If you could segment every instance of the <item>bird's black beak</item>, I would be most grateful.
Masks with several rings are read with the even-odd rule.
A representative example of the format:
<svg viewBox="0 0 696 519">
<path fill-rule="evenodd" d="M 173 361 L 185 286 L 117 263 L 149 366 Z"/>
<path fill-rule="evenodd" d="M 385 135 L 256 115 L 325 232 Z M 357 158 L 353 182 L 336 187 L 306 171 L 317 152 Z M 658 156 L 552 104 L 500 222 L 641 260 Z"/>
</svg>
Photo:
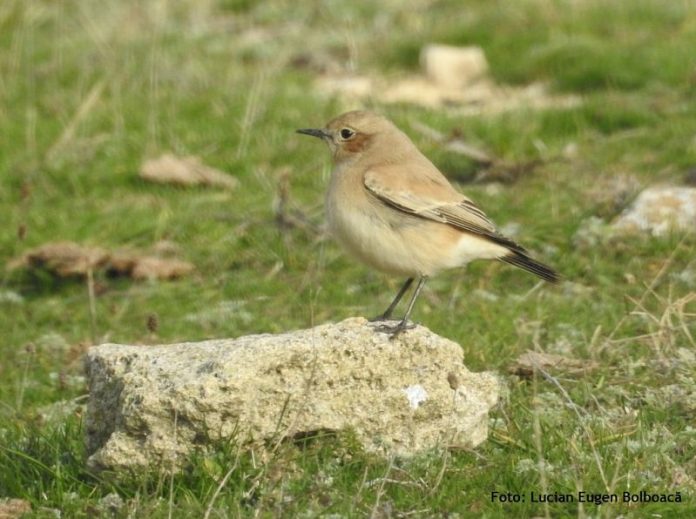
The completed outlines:
<svg viewBox="0 0 696 519">
<path fill-rule="evenodd" d="M 329 133 L 321 129 L 299 129 L 295 131 L 298 133 L 303 134 L 304 134 L 316 137 L 322 139 L 330 137 Z"/>
</svg>

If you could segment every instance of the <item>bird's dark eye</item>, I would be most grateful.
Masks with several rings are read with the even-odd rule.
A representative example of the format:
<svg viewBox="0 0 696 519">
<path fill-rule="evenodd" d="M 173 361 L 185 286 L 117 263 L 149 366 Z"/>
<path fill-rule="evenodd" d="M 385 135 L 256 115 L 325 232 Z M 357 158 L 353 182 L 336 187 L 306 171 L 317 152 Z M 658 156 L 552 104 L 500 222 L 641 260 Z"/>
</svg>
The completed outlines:
<svg viewBox="0 0 696 519">
<path fill-rule="evenodd" d="M 351 138 L 355 133 L 354 131 L 348 128 L 345 128 L 341 129 L 340 134 L 341 138 L 346 140 Z"/>
</svg>

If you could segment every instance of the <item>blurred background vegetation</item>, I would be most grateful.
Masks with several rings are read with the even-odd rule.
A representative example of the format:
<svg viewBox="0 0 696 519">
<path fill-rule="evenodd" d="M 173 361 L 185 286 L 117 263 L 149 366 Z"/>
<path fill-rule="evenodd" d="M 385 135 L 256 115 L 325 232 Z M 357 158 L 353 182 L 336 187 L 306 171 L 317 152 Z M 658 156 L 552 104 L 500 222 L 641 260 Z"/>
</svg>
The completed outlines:
<svg viewBox="0 0 696 519">
<path fill-rule="evenodd" d="M 5 269 L 0 280 L 0 497 L 25 499 L 39 518 L 61 509 L 66 517 L 197 517 L 210 508 L 211 517 L 302 515 L 398 517 L 467 516 L 695 516 L 696 456 L 694 351 L 696 266 L 694 235 L 676 232 L 662 238 L 585 236 L 589 221 L 611 222 L 644 186 L 693 183 L 696 161 L 696 5 L 695 1 L 597 0 L 310 2 L 223 0 L 2 0 L 0 14 L 0 264 L 8 265 L 34 247 L 60 239 L 88 246 L 170 255 L 194 265 L 194 273 L 172 281 L 135 280 L 100 270 L 89 276 L 58 277 L 43 269 Z M 358 315 L 374 316 L 385 308 L 401 280 L 384 278 L 349 259 L 323 233 L 322 198 L 330 168 L 328 151 L 293 132 L 296 128 L 317 127 L 344 110 L 361 107 L 378 110 L 390 117 L 496 221 L 565 276 L 560 288 L 539 287 L 535 278 L 503 265 L 483 262 L 432 280 L 413 317 L 437 333 L 461 343 L 469 368 L 500 371 L 509 389 L 491 421 L 491 440 L 475 452 L 442 453 L 393 465 L 358 451 L 349 437 L 285 447 L 274 459 L 261 461 L 245 453 L 214 502 L 214 493 L 238 452 L 230 446 L 192 461 L 189 471 L 172 479 L 160 473 L 107 482 L 85 472 L 80 421 L 85 392 L 80 356 L 90 345 L 105 342 L 148 344 L 285 331 Z M 383 104 L 375 95 L 361 101 L 320 91 L 318 78 L 360 75 L 392 81 L 418 73 L 420 48 L 431 42 L 482 47 L 495 84 L 520 87 L 543 81 L 551 95 L 581 96 L 577 106 L 463 114 L 457 107 L 429 108 L 407 103 Z M 526 492 L 540 488 L 561 492 L 682 491 L 684 504 L 507 506 L 490 500 L 490 490 Z M 158 185 L 140 178 L 142 162 L 165 153 L 194 157 L 239 179 L 236 189 Z M 548 380 L 527 381 L 506 372 L 523 351 L 536 348 L 595 365 L 579 376 L 560 377 L 566 395 Z M 419 123 L 487 151 L 516 174 L 498 178 L 418 131 Z"/>
</svg>

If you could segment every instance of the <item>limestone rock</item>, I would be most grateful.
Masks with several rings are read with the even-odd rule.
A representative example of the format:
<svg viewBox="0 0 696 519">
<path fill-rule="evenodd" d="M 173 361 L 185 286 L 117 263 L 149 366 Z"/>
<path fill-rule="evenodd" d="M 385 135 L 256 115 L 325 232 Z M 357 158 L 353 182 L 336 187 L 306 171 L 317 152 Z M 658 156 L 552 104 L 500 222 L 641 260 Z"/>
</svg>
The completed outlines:
<svg viewBox="0 0 696 519">
<path fill-rule="evenodd" d="M 632 205 L 618 217 L 612 225 L 614 231 L 622 233 L 647 232 L 655 236 L 662 236 L 671 231 L 685 231 L 692 232 L 696 231 L 696 188 L 671 186 L 654 186 L 642 191 Z"/>
<path fill-rule="evenodd" d="M 260 445 L 313 432 L 352 430 L 367 451 L 408 456 L 435 447 L 473 447 L 487 439 L 487 411 L 498 401 L 499 383 L 491 373 L 472 373 L 463 365 L 462 347 L 419 326 L 391 340 L 362 318 L 351 318 L 342 322 L 278 335 L 263 334 L 238 338 L 158 346 L 134 346 L 107 344 L 91 348 L 86 358 L 90 396 L 86 417 L 86 439 L 90 466 L 94 469 L 138 468 L 165 463 L 178 467 L 195 448 L 205 449 L 225 440 Z"/>
</svg>

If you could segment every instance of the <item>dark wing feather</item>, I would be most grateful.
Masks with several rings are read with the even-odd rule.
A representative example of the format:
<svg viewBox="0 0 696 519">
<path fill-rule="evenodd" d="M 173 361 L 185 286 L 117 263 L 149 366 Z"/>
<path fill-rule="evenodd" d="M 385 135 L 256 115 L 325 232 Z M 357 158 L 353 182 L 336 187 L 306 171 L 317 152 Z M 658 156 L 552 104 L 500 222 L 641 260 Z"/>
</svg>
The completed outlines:
<svg viewBox="0 0 696 519">
<path fill-rule="evenodd" d="M 364 184 L 369 193 L 391 207 L 416 216 L 451 225 L 459 229 L 485 238 L 518 253 L 525 254 L 525 248 L 498 233 L 492 221 L 469 199 L 452 188 L 448 183 L 444 185 L 427 177 L 408 178 L 406 182 L 393 166 L 369 170 L 365 173 Z"/>
</svg>

